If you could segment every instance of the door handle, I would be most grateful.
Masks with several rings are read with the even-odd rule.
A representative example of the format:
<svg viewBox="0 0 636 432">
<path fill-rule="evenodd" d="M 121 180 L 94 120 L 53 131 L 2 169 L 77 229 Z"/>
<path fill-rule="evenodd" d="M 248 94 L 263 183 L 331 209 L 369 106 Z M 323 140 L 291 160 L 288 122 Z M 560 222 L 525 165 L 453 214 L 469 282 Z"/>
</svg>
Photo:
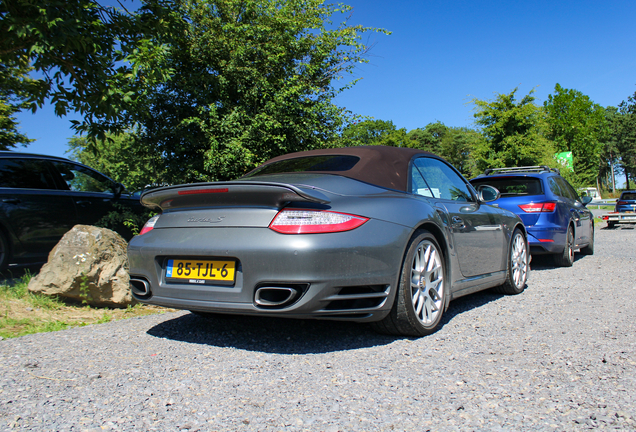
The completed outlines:
<svg viewBox="0 0 636 432">
<path fill-rule="evenodd" d="M 10 198 L 12 199 L 3 199 L 3 203 L 12 204 L 19 204 L 21 202 L 20 200 L 15 198 Z"/>
<path fill-rule="evenodd" d="M 79 205 L 83 206 L 86 205 L 91 205 L 92 203 L 91 201 L 81 200 L 80 201 L 76 201 L 76 204 Z"/>
<path fill-rule="evenodd" d="M 465 226 L 464 222 L 463 221 L 460 217 L 456 216 L 453 216 L 452 219 L 452 224 L 453 228 L 464 228 Z"/>
</svg>

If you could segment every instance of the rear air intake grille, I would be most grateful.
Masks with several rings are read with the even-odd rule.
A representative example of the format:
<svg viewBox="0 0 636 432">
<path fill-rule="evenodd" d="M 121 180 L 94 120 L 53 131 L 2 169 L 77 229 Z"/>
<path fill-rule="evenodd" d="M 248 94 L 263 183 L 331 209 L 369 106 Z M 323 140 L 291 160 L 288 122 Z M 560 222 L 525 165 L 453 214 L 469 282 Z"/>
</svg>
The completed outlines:
<svg viewBox="0 0 636 432">
<path fill-rule="evenodd" d="M 328 302 L 322 310 L 331 312 L 338 311 L 345 313 L 350 313 L 354 311 L 373 310 L 377 309 L 384 305 L 388 296 L 390 289 L 389 285 L 366 285 L 362 286 L 350 286 L 340 288 L 337 294 L 330 296 L 324 300 Z"/>
</svg>

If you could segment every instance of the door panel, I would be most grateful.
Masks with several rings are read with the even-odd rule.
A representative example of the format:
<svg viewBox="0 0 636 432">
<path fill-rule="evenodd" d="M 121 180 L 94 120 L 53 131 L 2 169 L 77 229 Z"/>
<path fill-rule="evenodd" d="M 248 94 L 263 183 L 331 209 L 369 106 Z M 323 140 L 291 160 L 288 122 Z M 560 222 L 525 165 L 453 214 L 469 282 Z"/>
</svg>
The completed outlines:
<svg viewBox="0 0 636 432">
<path fill-rule="evenodd" d="M 461 273 L 465 277 L 471 277 L 496 272 L 502 270 L 503 257 L 502 253 L 507 252 L 503 231 L 498 210 L 486 205 L 480 204 L 465 179 L 450 166 L 441 160 L 433 158 L 423 157 L 415 160 L 411 169 L 411 192 L 427 197 L 434 202 L 437 209 L 446 213 L 453 236 L 453 241 L 460 266 Z"/>
<path fill-rule="evenodd" d="M 0 159 L 0 213 L 6 227 L 17 241 L 13 246 L 14 258 L 29 258 L 36 259 L 45 258 L 65 233 L 71 229 L 77 222 L 74 201 L 62 191 L 56 189 L 51 167 L 48 162 L 40 160 L 11 158 L 12 159 Z"/>
</svg>

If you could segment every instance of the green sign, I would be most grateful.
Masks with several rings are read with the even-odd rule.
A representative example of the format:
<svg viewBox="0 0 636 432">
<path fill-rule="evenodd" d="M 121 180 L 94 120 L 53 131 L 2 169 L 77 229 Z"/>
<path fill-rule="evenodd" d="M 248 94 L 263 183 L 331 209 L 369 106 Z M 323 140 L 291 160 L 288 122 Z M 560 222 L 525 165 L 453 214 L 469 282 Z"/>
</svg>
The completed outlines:
<svg viewBox="0 0 636 432">
<path fill-rule="evenodd" d="M 555 158 L 558 162 L 564 166 L 570 168 L 568 169 L 573 169 L 573 158 L 572 153 L 573 152 L 569 151 L 567 152 L 563 152 L 555 154 Z"/>
</svg>

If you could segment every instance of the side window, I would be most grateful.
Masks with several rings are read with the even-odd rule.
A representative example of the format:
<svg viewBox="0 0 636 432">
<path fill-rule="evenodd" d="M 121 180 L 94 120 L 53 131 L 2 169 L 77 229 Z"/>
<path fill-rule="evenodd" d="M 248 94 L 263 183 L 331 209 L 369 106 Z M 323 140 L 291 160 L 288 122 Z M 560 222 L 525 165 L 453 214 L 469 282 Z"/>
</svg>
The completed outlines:
<svg viewBox="0 0 636 432">
<path fill-rule="evenodd" d="M 104 176 L 96 172 L 74 164 L 63 162 L 53 162 L 70 191 L 84 192 L 113 193 L 113 182 Z"/>
<path fill-rule="evenodd" d="M 564 195 L 559 186 L 557 182 L 555 177 L 550 177 L 548 180 L 550 189 L 555 195 L 560 196 L 564 196 Z"/>
<path fill-rule="evenodd" d="M 473 197 L 468 186 L 462 177 L 455 172 L 452 168 L 440 160 L 426 157 L 422 157 L 415 160 L 412 166 L 411 177 L 411 192 L 417 194 L 424 196 L 457 201 L 473 201 Z"/>
<path fill-rule="evenodd" d="M 564 196 L 575 201 L 579 199 L 578 195 L 574 190 L 564 179 L 560 177 L 556 177 L 556 181 L 557 181 L 560 187 L 563 192 L 563 196 Z"/>
<path fill-rule="evenodd" d="M 34 159 L 0 159 L 0 187 L 4 187 L 26 189 L 43 189 L 47 190 L 56 189 L 55 182 L 52 174 L 46 161 Z"/>
</svg>

